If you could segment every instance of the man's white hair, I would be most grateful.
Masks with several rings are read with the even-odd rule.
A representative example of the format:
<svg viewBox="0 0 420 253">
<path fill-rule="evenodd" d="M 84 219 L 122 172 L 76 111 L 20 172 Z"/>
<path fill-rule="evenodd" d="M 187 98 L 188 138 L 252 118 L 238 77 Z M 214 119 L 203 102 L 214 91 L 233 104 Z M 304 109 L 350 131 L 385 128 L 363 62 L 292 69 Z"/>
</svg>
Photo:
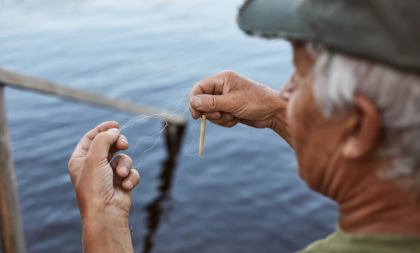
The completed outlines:
<svg viewBox="0 0 420 253">
<path fill-rule="evenodd" d="M 309 43 L 307 47 L 308 52 L 315 56 L 316 62 L 313 70 L 315 79 L 314 84 L 315 99 L 321 111 L 326 118 L 330 118 L 338 114 L 345 114 L 348 108 L 354 104 L 356 94 L 360 94 L 369 98 L 375 105 L 381 117 L 382 131 L 381 140 L 384 148 L 377 151 L 376 155 L 392 157 L 393 162 L 392 167 L 382 171 L 381 175 L 389 179 L 406 178 L 413 179 L 414 185 L 420 186 L 420 77 L 416 74 L 399 70 L 395 68 L 339 53 L 319 48 L 315 50 Z"/>
</svg>

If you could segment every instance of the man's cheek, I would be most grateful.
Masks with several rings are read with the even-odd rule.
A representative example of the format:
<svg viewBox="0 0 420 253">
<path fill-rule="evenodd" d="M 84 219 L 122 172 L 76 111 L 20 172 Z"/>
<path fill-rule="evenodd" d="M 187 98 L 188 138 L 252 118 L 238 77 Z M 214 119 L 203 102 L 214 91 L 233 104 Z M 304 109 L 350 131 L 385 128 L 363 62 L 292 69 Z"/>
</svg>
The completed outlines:
<svg viewBox="0 0 420 253">
<path fill-rule="evenodd" d="M 306 102 L 300 100 L 299 93 L 295 93 L 289 102 L 287 110 L 287 117 L 291 133 L 293 137 L 292 142 L 298 164 L 298 173 L 301 178 L 305 180 L 306 175 L 305 168 L 305 157 L 308 138 L 308 130 L 306 125 L 305 127 L 307 115 L 304 107 Z"/>
</svg>

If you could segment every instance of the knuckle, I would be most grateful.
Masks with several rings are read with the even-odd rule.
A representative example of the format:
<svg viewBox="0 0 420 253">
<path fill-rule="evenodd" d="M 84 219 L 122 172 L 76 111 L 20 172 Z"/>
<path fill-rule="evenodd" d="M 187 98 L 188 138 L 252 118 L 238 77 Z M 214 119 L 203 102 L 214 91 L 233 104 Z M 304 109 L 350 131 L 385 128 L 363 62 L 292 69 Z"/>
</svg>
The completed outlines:
<svg viewBox="0 0 420 253">
<path fill-rule="evenodd" d="M 131 156 L 130 158 L 128 155 L 124 154 L 119 154 L 120 157 L 121 155 L 121 159 L 123 159 L 126 163 L 131 164 L 132 162 Z"/>
<path fill-rule="evenodd" d="M 226 70 L 220 73 L 222 74 L 222 75 L 228 78 L 236 76 L 237 74 L 235 71 L 231 70 Z"/>
<path fill-rule="evenodd" d="M 217 108 L 217 101 L 214 96 L 208 96 L 208 105 L 209 109 L 213 110 Z"/>
<path fill-rule="evenodd" d="M 124 160 L 124 156 L 125 158 L 124 154 L 118 154 L 114 159 L 114 160 L 119 162 Z"/>
<path fill-rule="evenodd" d="M 90 132 L 89 132 L 87 133 L 82 137 L 89 139 L 89 140 L 93 140 L 92 139 L 90 136 Z M 93 130 L 92 129 L 92 131 L 93 131 Z"/>
<path fill-rule="evenodd" d="M 221 114 L 220 112 L 216 112 L 214 113 L 213 114 L 215 119 L 220 119 L 222 115 Z"/>
<path fill-rule="evenodd" d="M 204 80 L 205 82 L 205 79 L 204 79 L 200 81 L 196 83 L 195 83 L 190 94 L 190 99 L 193 95 L 194 96 L 198 94 L 201 94 L 202 87 L 201 85 Z"/>
<path fill-rule="evenodd" d="M 132 164 L 133 160 L 132 162 L 131 157 L 127 156 L 129 155 L 124 154 L 120 153 L 122 154 L 118 154 L 116 158 L 115 156 L 115 160 L 119 159 L 118 160 L 118 163 L 131 164 Z"/>
</svg>

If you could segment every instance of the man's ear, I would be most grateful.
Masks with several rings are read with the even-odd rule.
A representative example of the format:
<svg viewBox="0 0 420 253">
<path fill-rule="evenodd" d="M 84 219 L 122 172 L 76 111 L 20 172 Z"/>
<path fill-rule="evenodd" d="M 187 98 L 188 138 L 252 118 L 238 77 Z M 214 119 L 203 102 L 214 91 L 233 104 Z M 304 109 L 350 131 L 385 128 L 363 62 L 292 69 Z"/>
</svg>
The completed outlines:
<svg viewBox="0 0 420 253">
<path fill-rule="evenodd" d="M 367 156 L 373 152 L 376 148 L 378 144 L 381 132 L 381 119 L 378 111 L 374 104 L 366 97 L 361 95 L 355 95 L 355 112 L 354 117 L 353 124 L 350 125 L 349 134 L 346 140 L 343 150 L 343 157 L 350 159 L 359 159 Z"/>
</svg>

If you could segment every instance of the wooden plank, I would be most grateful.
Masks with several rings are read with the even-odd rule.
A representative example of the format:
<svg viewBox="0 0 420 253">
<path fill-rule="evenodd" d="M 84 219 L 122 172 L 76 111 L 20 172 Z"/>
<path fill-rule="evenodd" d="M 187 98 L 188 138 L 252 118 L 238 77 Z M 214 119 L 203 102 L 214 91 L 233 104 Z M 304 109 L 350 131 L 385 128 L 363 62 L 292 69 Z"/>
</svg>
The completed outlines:
<svg viewBox="0 0 420 253">
<path fill-rule="evenodd" d="M 47 81 L 42 80 L 20 74 L 13 72 L 0 69 L 0 84 L 6 85 L 21 89 L 31 90 L 48 94 L 59 96 L 63 98 L 91 104 L 110 108 L 135 114 L 145 115 L 147 116 L 159 114 L 157 118 L 164 121 L 168 121 L 169 124 L 178 125 L 182 125 L 186 124 L 186 118 L 180 115 L 171 115 L 165 114 L 166 112 L 161 110 L 133 103 L 123 102 L 119 100 L 105 97 L 92 93 L 75 89 Z"/>
<path fill-rule="evenodd" d="M 20 214 L 18 195 L 15 177 L 11 146 L 10 145 L 6 113 L 4 93 L 4 88 L 0 85 L 0 206 L 1 216 L 0 221 L 1 229 L 2 251 L 6 253 L 25 253 L 25 243 Z"/>
</svg>

